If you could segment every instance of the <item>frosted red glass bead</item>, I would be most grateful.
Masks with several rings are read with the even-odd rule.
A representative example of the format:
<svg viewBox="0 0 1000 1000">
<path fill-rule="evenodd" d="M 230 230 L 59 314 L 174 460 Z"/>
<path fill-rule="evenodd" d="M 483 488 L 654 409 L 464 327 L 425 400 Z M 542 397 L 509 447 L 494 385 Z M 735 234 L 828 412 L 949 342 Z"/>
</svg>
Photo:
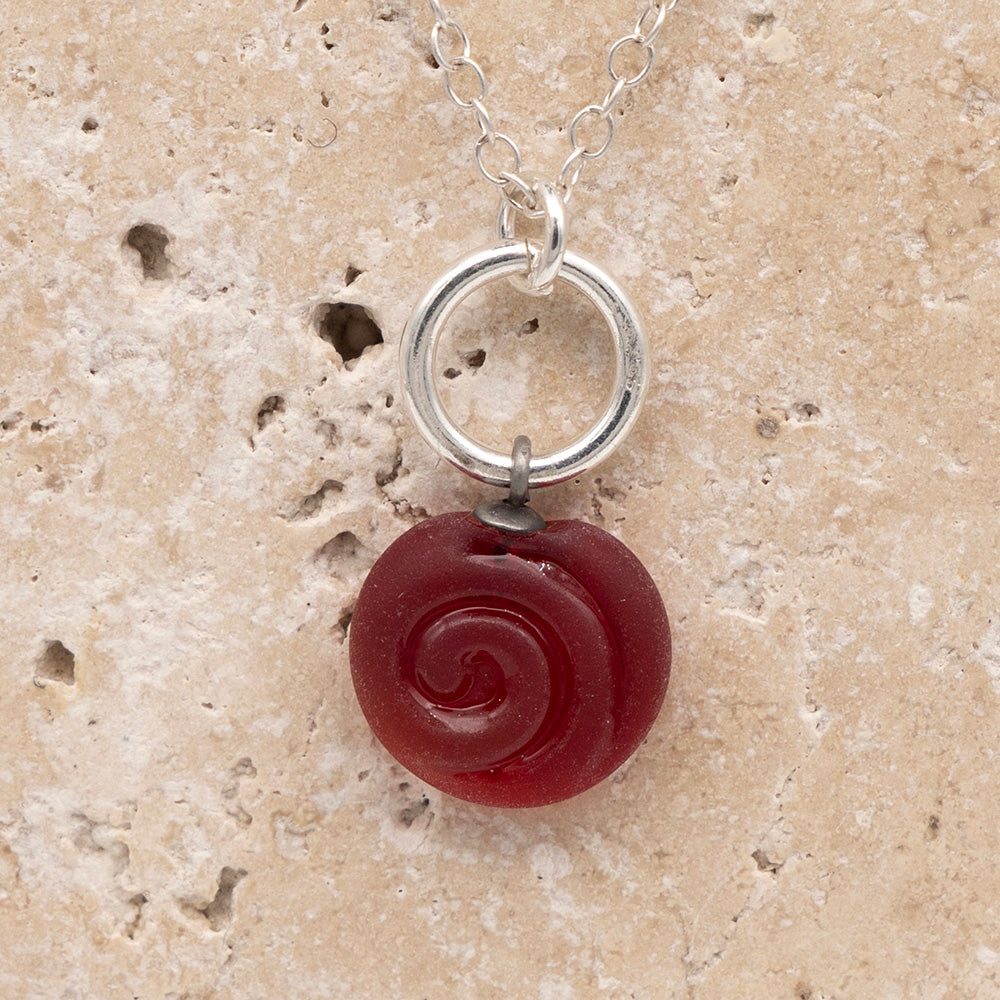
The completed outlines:
<svg viewBox="0 0 1000 1000">
<path fill-rule="evenodd" d="M 581 521 L 556 521 L 530 536 L 509 535 L 462 512 L 429 518 L 397 539 L 375 564 L 360 593 L 350 627 L 350 666 L 359 703 L 376 736 L 398 761 L 424 781 L 458 798 L 494 806 L 537 806 L 568 798 L 596 784 L 622 764 L 645 738 L 661 707 L 670 673 L 670 634 L 667 616 L 655 584 L 635 555 L 609 533 Z"/>
</svg>

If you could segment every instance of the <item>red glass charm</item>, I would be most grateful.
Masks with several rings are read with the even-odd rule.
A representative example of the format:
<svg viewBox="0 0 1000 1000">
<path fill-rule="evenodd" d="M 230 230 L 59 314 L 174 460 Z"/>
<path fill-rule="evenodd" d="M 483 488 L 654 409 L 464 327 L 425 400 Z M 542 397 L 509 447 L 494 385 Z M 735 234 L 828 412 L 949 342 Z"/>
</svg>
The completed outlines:
<svg viewBox="0 0 1000 1000">
<path fill-rule="evenodd" d="M 606 531 L 580 521 L 554 521 L 543 531 L 524 536 L 505 533 L 462 512 L 429 518 L 396 540 L 375 564 L 360 593 L 350 627 L 350 664 L 360 706 L 377 737 L 397 760 L 424 781 L 456 797 L 491 806 L 537 806 L 568 798 L 594 785 L 620 766 L 642 742 L 659 712 L 670 674 L 670 636 L 667 616 L 655 584 L 635 555 Z"/>
</svg>

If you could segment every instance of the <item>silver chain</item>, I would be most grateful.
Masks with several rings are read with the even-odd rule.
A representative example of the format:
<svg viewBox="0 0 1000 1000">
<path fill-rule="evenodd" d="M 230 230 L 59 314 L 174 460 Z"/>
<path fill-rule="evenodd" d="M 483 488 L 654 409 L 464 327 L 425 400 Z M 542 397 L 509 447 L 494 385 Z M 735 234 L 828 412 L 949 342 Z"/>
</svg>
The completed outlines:
<svg viewBox="0 0 1000 1000">
<path fill-rule="evenodd" d="M 535 184 L 522 174 L 522 156 L 517 143 L 507 135 L 496 130 L 485 103 L 488 96 L 488 85 L 482 68 L 472 57 L 469 39 L 462 27 L 447 14 L 440 0 L 428 0 L 436 22 L 431 33 L 431 46 L 434 59 L 444 71 L 446 93 L 457 106 L 470 112 L 480 133 L 474 148 L 475 162 L 482 176 L 500 189 L 506 204 L 523 215 L 535 218 L 542 214 L 536 205 Z M 613 112 L 625 92 L 640 84 L 650 73 L 654 58 L 653 43 L 662 28 L 667 13 L 674 8 L 678 0 L 648 0 L 632 31 L 611 45 L 606 63 L 611 85 L 602 102 L 583 107 L 571 120 L 568 131 L 571 150 L 561 169 L 555 188 L 565 204 L 588 162 L 602 157 L 611 146 L 615 132 Z M 620 61 L 630 47 L 641 61 L 641 67 L 630 76 L 619 72 Z M 590 148 L 580 134 L 581 128 L 603 125 L 606 131 L 603 141 Z M 491 169 L 486 157 L 499 151 L 508 158 L 508 169 Z"/>
</svg>

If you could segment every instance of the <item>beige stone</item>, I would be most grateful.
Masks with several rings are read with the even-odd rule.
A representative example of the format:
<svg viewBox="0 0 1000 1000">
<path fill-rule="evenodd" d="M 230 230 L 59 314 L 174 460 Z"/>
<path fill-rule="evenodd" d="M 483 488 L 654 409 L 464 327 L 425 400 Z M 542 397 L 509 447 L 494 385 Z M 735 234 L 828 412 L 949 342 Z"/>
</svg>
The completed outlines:
<svg viewBox="0 0 1000 1000">
<path fill-rule="evenodd" d="M 611 152 L 586 170 L 571 203 L 572 245 L 612 266 L 645 316 L 656 371 L 638 428 L 611 460 L 580 479 L 535 496 L 543 514 L 587 518 L 613 531 L 642 557 L 662 589 L 675 631 L 675 670 L 666 706 L 643 748 L 612 779 L 572 801 L 530 812 L 489 811 L 447 798 L 407 775 L 370 736 L 350 689 L 345 629 L 364 574 L 387 544 L 425 514 L 473 506 L 485 490 L 435 458 L 406 417 L 394 358 L 405 316 L 431 279 L 493 232 L 495 195 L 472 169 L 473 123 L 445 99 L 428 54 L 429 10 L 397 0 L 45 4 L 8 0 L 0 23 L 0 455 L 3 627 L 0 640 L 0 995 L 16 999 L 252 1000 L 291 996 L 389 1000 L 522 997 L 543 1000 L 949 1000 L 1000 997 L 1000 879 L 995 864 L 1000 672 L 998 328 L 1000 309 L 1000 77 L 996 9 L 988 2 L 735 4 L 683 0 L 669 16 L 652 78 L 627 98 Z M 520 139 L 528 171 L 553 177 L 568 151 L 564 125 L 578 108 L 603 96 L 606 48 L 630 27 L 640 2 L 453 3 L 489 76 L 497 126 Z M 553 442 L 587 419 L 610 376 L 600 336 L 581 344 L 568 327 L 578 307 L 499 296 L 490 330 L 475 309 L 441 350 L 452 407 L 486 436 L 524 429 Z M 320 333 L 348 314 L 363 343 L 366 309 L 385 340 L 346 364 Z"/>
</svg>

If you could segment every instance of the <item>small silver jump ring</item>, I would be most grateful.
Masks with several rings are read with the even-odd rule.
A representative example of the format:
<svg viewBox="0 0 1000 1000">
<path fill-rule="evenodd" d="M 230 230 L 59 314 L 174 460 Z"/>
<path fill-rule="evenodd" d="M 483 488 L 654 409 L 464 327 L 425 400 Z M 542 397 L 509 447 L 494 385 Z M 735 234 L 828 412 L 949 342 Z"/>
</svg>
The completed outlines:
<svg viewBox="0 0 1000 1000">
<path fill-rule="evenodd" d="M 482 69 L 473 59 L 463 56 L 458 56 L 452 62 L 454 68 L 449 69 L 445 75 L 445 89 L 448 95 L 455 104 L 464 110 L 472 110 L 474 106 L 474 98 L 465 100 L 455 90 L 451 79 L 452 75 L 458 73 L 464 68 L 469 68 L 475 76 L 479 87 L 478 100 L 484 101 L 488 92 L 487 82 Z"/>
<path fill-rule="evenodd" d="M 474 148 L 474 158 L 481 175 L 491 183 L 499 187 L 505 187 L 509 182 L 506 176 L 508 172 L 504 171 L 495 175 L 489 169 L 483 160 L 483 152 L 486 147 L 501 144 L 506 146 L 514 161 L 514 174 L 520 174 L 522 164 L 520 151 L 516 143 L 508 136 L 499 132 L 494 132 L 492 138 L 485 134 L 478 139 Z"/>
<path fill-rule="evenodd" d="M 524 245 L 505 244 L 472 253 L 438 278 L 415 309 L 404 330 L 400 351 L 403 385 L 416 425 L 428 442 L 442 457 L 478 480 L 500 486 L 510 485 L 514 466 L 512 455 L 486 448 L 469 437 L 448 417 L 435 388 L 436 344 L 447 320 L 465 297 L 494 280 L 524 273 L 531 259 Z M 557 278 L 582 292 L 606 320 L 614 341 L 617 375 L 611 399 L 597 423 L 564 448 L 531 459 L 528 483 L 531 488 L 559 483 L 579 475 L 612 452 L 637 419 L 648 376 L 647 348 L 636 311 L 618 285 L 600 267 L 569 251 Z"/>
<path fill-rule="evenodd" d="M 528 219 L 539 219 L 543 217 L 544 211 L 538 207 L 533 188 L 520 174 L 508 171 L 502 171 L 499 176 L 505 180 L 505 185 L 501 190 L 501 194 L 504 201 L 514 211 Z"/>
<path fill-rule="evenodd" d="M 615 132 L 615 123 L 613 118 L 609 115 L 599 105 L 589 105 L 576 114 L 571 123 L 569 132 L 570 142 L 574 150 L 581 150 L 580 154 L 585 160 L 597 159 L 604 155 L 610 147 L 613 141 Z M 596 149 L 591 150 L 578 142 L 577 131 L 581 123 L 588 117 L 603 121 L 607 127 L 607 136 L 603 144 Z"/>
<path fill-rule="evenodd" d="M 583 147 L 576 147 L 572 152 L 562 167 L 559 178 L 558 185 L 562 192 L 562 199 L 564 204 L 568 204 L 574 187 L 580 177 L 587 162 L 584 155 L 586 151 Z"/>
<path fill-rule="evenodd" d="M 611 47 L 607 62 L 608 73 L 613 81 L 624 80 L 625 86 L 631 88 L 636 86 L 647 78 L 651 71 L 654 62 L 655 52 L 651 44 L 639 34 L 633 34 L 621 38 Z M 645 53 L 646 61 L 644 66 L 632 76 L 628 77 L 620 76 L 615 67 L 615 58 L 620 50 L 628 44 L 640 46 Z"/>
<path fill-rule="evenodd" d="M 465 32 L 459 24 L 449 19 L 436 22 L 432 29 L 431 36 L 431 44 L 432 54 L 439 67 L 448 72 L 455 72 L 459 68 L 451 57 L 446 56 L 441 47 L 441 36 L 442 27 L 455 33 L 462 48 L 461 57 L 468 59 L 471 54 L 471 47 L 470 42 Z"/>
<path fill-rule="evenodd" d="M 489 144 L 495 141 L 496 137 L 496 132 L 487 109 L 481 100 L 477 98 L 472 100 L 472 115 L 477 127 L 481 130 L 481 135 L 478 142 L 484 144 Z"/>
<path fill-rule="evenodd" d="M 667 12 L 675 6 L 676 0 L 671 3 L 655 4 L 651 3 L 638 19 L 634 34 L 641 37 L 647 45 L 652 45 L 663 26 Z M 650 16 L 654 17 L 652 27 L 645 28 Z"/>
<path fill-rule="evenodd" d="M 623 78 L 619 77 L 608 91 L 601 105 L 602 108 L 606 114 L 610 114 L 613 110 L 627 88 L 627 81 Z"/>
<path fill-rule="evenodd" d="M 532 187 L 533 196 L 542 209 L 545 218 L 544 239 L 541 245 L 525 240 L 530 261 L 528 273 L 520 279 L 512 279 L 517 287 L 528 294 L 545 295 L 549 293 L 562 265 L 566 251 L 566 236 L 564 203 L 553 185 L 536 182 Z M 516 240 L 515 223 L 515 211 L 505 199 L 501 199 L 497 220 L 497 236 L 501 243 Z"/>
<path fill-rule="evenodd" d="M 511 455 L 511 462 L 512 466 L 508 504 L 515 507 L 525 506 L 529 500 L 529 483 L 531 467 L 531 455 L 532 451 L 530 438 L 524 435 L 520 435 L 515 438 Z"/>
</svg>

